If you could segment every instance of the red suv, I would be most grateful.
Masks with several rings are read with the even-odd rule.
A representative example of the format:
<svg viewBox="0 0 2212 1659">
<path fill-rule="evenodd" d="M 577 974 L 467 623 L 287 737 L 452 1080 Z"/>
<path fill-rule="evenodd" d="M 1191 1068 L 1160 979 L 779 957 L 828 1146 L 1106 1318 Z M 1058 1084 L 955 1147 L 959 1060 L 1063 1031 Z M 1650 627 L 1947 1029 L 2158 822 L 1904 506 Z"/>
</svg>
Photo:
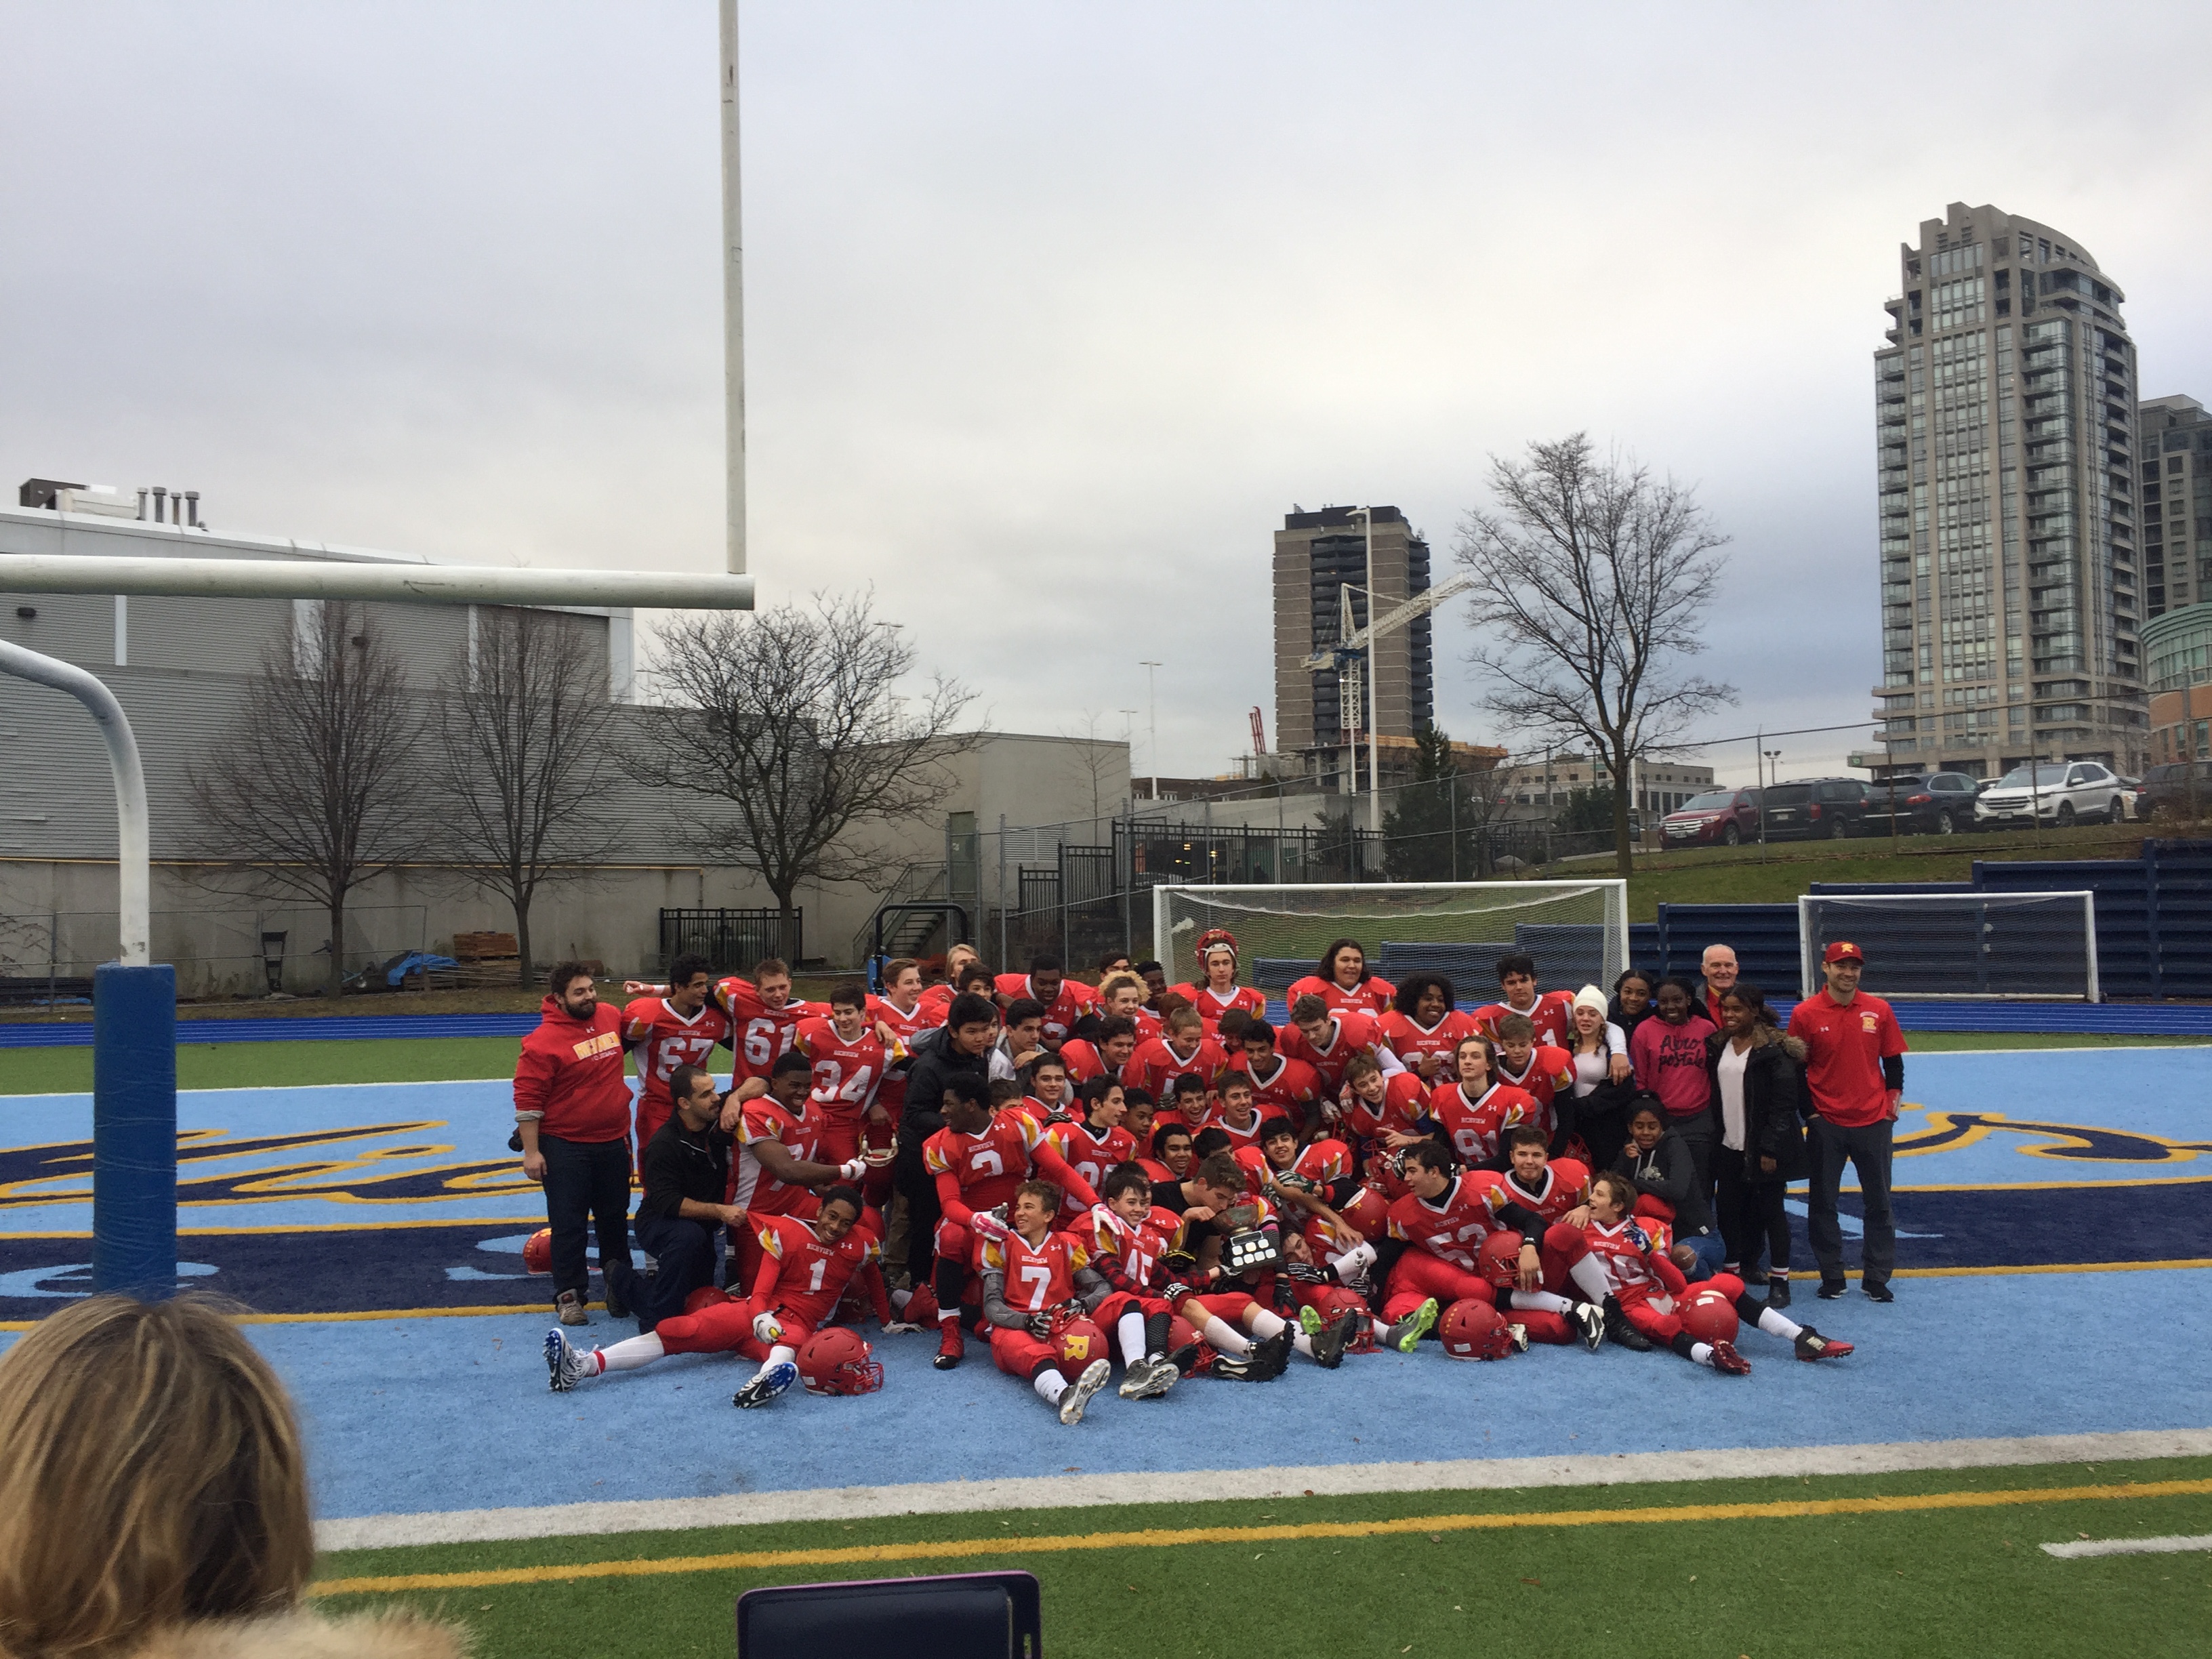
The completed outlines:
<svg viewBox="0 0 2212 1659">
<path fill-rule="evenodd" d="M 1715 791 L 1698 795 L 1662 820 L 1662 843 L 1672 846 L 1721 844 L 1733 846 L 1759 838 L 1759 795 L 1756 788 Z"/>
</svg>

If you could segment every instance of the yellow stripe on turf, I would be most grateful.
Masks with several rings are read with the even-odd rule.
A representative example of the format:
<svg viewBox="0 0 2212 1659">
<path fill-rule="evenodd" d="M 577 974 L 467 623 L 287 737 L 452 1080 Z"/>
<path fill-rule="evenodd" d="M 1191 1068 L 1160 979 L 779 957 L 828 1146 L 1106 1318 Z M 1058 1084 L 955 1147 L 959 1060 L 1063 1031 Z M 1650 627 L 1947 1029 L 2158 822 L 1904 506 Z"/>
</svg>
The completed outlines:
<svg viewBox="0 0 2212 1659">
<path fill-rule="evenodd" d="M 1892 1495 L 1814 1500 L 1431 1516 L 1361 1522 L 1146 1530 L 1085 1534 L 971 1539 L 534 1566 L 475 1571 L 349 1578 L 317 1583 L 312 1592 L 321 1596 L 478 1588 L 597 1578 L 872 1564 L 1094 1550 L 1372 1537 L 1410 1534 L 1532 1528 L 1798 1517 L 1996 1507 L 2093 1499 L 2136 1498 L 2212 1494 L 2212 1479 L 2142 1483 Z"/>
</svg>

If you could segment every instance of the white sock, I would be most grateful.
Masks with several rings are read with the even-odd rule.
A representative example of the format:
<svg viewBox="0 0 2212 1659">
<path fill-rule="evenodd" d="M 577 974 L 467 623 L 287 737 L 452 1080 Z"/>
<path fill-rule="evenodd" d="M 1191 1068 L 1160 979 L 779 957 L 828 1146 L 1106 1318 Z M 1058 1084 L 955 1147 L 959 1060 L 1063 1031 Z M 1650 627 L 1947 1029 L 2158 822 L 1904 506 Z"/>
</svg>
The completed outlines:
<svg viewBox="0 0 2212 1659">
<path fill-rule="evenodd" d="M 940 1307 L 938 1315 L 938 1321 L 941 1327 L 947 1321 L 957 1321 L 959 1316 L 959 1311 L 957 1308 L 947 1310 Z"/>
<path fill-rule="evenodd" d="M 1542 1310 L 1563 1316 L 1571 1314 L 1574 1305 L 1570 1300 L 1556 1293 L 1542 1291 L 1528 1291 L 1516 1289 L 1511 1292 L 1509 1304 L 1516 1310 Z"/>
<path fill-rule="evenodd" d="M 1033 1386 L 1036 1391 L 1047 1403 L 1056 1407 L 1064 1393 L 1070 1385 L 1065 1376 L 1057 1369 L 1047 1369 L 1037 1375 L 1033 1380 Z"/>
<path fill-rule="evenodd" d="M 1693 1363 L 1711 1366 L 1713 1360 L 1714 1350 L 1711 1345 L 1702 1342 L 1696 1342 L 1693 1346 L 1689 1357 Z"/>
<path fill-rule="evenodd" d="M 1571 1265 L 1571 1276 L 1589 1301 L 1601 1306 L 1611 1290 L 1603 1269 L 1595 1256 L 1587 1255 Z"/>
<path fill-rule="evenodd" d="M 772 1366 L 780 1364 L 796 1362 L 796 1349 L 786 1344 L 779 1343 L 772 1346 L 765 1366 Z"/>
<path fill-rule="evenodd" d="M 1773 1309 L 1766 1308 L 1761 1310 L 1758 1322 L 1759 1329 L 1794 1342 L 1803 1328 Z"/>
<path fill-rule="evenodd" d="M 1379 1340 L 1387 1339 L 1392 1328 L 1391 1322 L 1379 1316 L 1370 1315 L 1373 1334 Z"/>
<path fill-rule="evenodd" d="M 627 1370 L 641 1367 L 665 1356 L 666 1350 L 658 1334 L 647 1334 L 625 1340 L 598 1352 L 600 1372 Z"/>
<path fill-rule="evenodd" d="M 1255 1307 L 1249 1328 L 1254 1334 L 1262 1339 L 1271 1339 L 1286 1328 L 1286 1322 L 1271 1311 Z"/>
<path fill-rule="evenodd" d="M 1146 1347 L 1144 1316 L 1140 1312 L 1132 1311 L 1124 1314 L 1116 1322 L 1116 1334 L 1120 1342 L 1125 1364 L 1133 1364 L 1142 1360 L 1146 1356 Z"/>
<path fill-rule="evenodd" d="M 1247 1337 L 1218 1316 L 1208 1314 L 1200 1332 L 1205 1340 L 1219 1352 L 1238 1358 L 1251 1352 L 1252 1344 Z"/>
</svg>

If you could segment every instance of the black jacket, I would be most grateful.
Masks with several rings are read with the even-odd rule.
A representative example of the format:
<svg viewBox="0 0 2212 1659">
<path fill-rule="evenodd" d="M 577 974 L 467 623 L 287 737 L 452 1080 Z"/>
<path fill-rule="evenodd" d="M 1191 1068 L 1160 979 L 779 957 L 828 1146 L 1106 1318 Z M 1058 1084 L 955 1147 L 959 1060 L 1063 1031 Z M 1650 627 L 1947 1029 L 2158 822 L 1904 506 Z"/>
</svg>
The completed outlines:
<svg viewBox="0 0 2212 1659">
<path fill-rule="evenodd" d="M 1624 1012 L 1617 992 L 1608 999 L 1607 1020 L 1621 1030 L 1625 1041 L 1632 1037 L 1636 1028 L 1645 1019 L 1656 1017 L 1656 1000 L 1647 1002 L 1642 1013 L 1632 1016 Z"/>
<path fill-rule="evenodd" d="M 1747 1055 L 1744 1080 L 1746 1180 L 1754 1182 L 1806 1179 L 1808 1170 L 1802 1125 L 1811 1109 L 1804 1079 L 1805 1045 L 1801 1040 L 1763 1024 L 1754 1027 L 1754 1043 Z M 1707 1038 L 1707 1067 L 1711 1085 L 1710 1109 L 1717 1127 L 1723 1124 L 1717 1069 L 1723 1048 L 1729 1040 L 1723 1033 Z M 1778 1167 L 1772 1175 L 1765 1174 L 1757 1161 L 1761 1158 L 1774 1158 Z"/>
<path fill-rule="evenodd" d="M 1674 1232 L 1678 1238 L 1709 1233 L 1713 1230 L 1711 1210 L 1706 1196 L 1698 1190 L 1694 1156 L 1679 1132 L 1669 1127 L 1649 1152 L 1635 1157 L 1624 1156 L 1615 1161 L 1614 1169 L 1632 1178 L 1638 1192 L 1664 1200 L 1674 1209 Z"/>
<path fill-rule="evenodd" d="M 924 1035 L 906 1072 L 907 1085 L 899 1127 L 895 1180 L 902 1187 L 927 1183 L 922 1153 L 923 1142 L 945 1125 L 941 1106 L 947 1079 L 956 1075 L 969 1075 L 987 1089 L 988 1085 L 988 1055 L 968 1056 L 958 1052 L 941 1029 Z"/>
</svg>

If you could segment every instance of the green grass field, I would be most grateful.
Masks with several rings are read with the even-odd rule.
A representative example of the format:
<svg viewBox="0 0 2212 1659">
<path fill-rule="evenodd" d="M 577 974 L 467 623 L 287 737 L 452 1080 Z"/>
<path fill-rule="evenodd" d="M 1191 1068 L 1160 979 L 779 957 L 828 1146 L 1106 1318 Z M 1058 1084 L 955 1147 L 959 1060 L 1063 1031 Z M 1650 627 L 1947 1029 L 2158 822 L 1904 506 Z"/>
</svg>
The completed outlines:
<svg viewBox="0 0 2212 1659">
<path fill-rule="evenodd" d="M 1057 1656 L 1239 1655 L 1255 1650 L 1289 1659 L 1431 1654 L 1732 1656 L 2202 1654 L 2212 1555 L 2192 1553 L 2053 1559 L 2036 1547 L 2045 1541 L 2212 1533 L 2212 1458 L 1822 1477 L 967 1514 L 349 1552 L 326 1555 L 319 1568 L 332 1611 L 402 1601 L 469 1625 L 485 1659 L 652 1653 L 659 1659 L 732 1653 L 733 1600 L 755 1585 L 1013 1568 L 1034 1571 L 1042 1583 L 1046 1650 Z"/>
</svg>

